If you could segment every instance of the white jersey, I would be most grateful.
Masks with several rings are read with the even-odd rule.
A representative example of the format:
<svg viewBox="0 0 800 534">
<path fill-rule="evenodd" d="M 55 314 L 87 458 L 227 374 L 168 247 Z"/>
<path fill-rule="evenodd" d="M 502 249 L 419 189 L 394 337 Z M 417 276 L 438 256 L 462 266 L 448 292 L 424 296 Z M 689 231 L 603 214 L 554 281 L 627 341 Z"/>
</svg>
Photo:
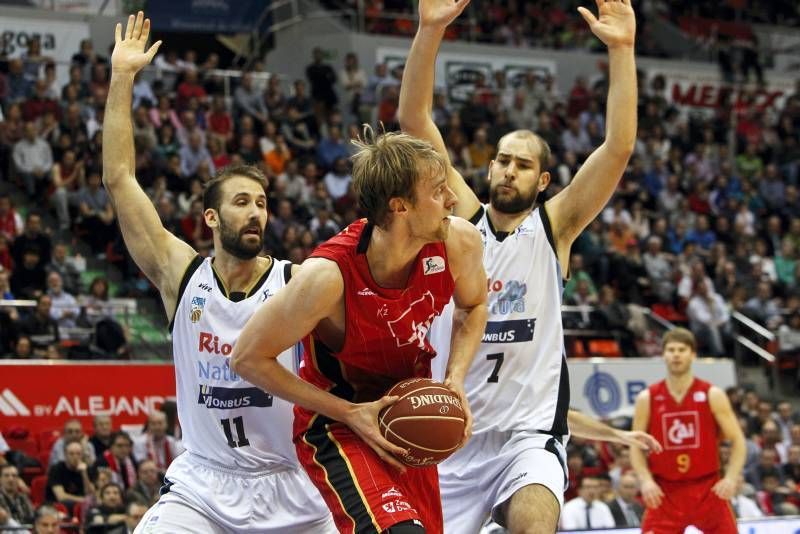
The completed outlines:
<svg viewBox="0 0 800 534">
<path fill-rule="evenodd" d="M 561 319 L 562 275 L 554 247 L 549 221 L 543 208 L 537 208 L 511 233 L 497 233 L 488 218 L 485 205 L 472 220 L 481 234 L 484 246 L 483 262 L 488 276 L 488 302 L 489 316 L 482 342 L 465 380 L 466 392 L 474 418 L 474 432 L 524 430 L 560 435 L 568 435 L 567 414 L 569 403 L 569 386 Z M 440 357 L 434 359 L 434 378 L 442 380 L 450 347 L 453 306 L 452 300 L 431 328 L 431 341 Z"/>
<path fill-rule="evenodd" d="M 182 430 L 182 442 L 186 449 L 194 455 L 231 468 L 252 471 L 266 471 L 285 466 L 295 468 L 299 465 L 292 441 L 293 404 L 269 394 L 243 379 L 230 369 L 230 359 L 233 347 L 247 321 L 264 302 L 282 288 L 290 278 L 291 262 L 276 260 L 248 295 L 234 295 L 242 298 L 232 300 L 212 267 L 211 259 L 197 256 L 189 267 L 182 281 L 172 329 L 174 359 L 177 387 L 177 407 Z M 290 371 L 297 372 L 299 352 L 294 348 L 283 352 L 277 359 Z"/>
</svg>

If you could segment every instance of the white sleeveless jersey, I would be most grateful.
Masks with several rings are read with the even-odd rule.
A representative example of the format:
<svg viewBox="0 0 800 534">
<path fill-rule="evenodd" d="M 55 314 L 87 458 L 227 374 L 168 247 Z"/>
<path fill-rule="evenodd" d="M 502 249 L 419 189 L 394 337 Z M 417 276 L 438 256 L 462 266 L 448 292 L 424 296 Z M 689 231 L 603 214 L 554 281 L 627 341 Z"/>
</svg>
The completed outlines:
<svg viewBox="0 0 800 534">
<path fill-rule="evenodd" d="M 268 471 L 281 466 L 297 467 L 298 463 L 292 440 L 293 405 L 269 394 L 243 379 L 230 369 L 230 359 L 233 347 L 247 321 L 262 304 L 289 282 L 291 262 L 274 260 L 270 269 L 248 295 L 237 301 L 230 299 L 222 283 L 213 270 L 210 257 L 204 260 L 198 256 L 191 264 L 181 284 L 178 303 L 173 321 L 173 348 L 177 387 L 177 408 L 182 431 L 183 444 L 190 453 L 231 468 L 252 471 Z M 278 359 L 289 370 L 296 373 L 299 354 L 297 347 L 283 352 Z"/>
<path fill-rule="evenodd" d="M 482 235 L 484 247 L 483 259 L 488 278 L 488 302 L 489 316 L 483 339 L 465 381 L 466 392 L 474 418 L 474 434 L 489 431 L 529 430 L 559 435 L 568 434 L 566 417 L 569 404 L 569 386 L 561 319 L 562 275 L 554 247 L 549 221 L 543 208 L 535 209 L 514 232 L 497 234 L 489 221 L 485 205 L 472 220 Z M 442 380 L 450 350 L 453 306 L 452 300 L 430 330 L 432 343 L 440 357 L 434 358 L 434 378 Z"/>
</svg>

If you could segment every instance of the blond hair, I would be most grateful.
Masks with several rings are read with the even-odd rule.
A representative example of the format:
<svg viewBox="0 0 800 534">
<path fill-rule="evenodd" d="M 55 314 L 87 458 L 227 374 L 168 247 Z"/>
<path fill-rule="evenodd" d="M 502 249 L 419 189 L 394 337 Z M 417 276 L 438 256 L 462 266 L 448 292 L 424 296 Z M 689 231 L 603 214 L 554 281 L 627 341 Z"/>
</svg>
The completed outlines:
<svg viewBox="0 0 800 534">
<path fill-rule="evenodd" d="M 676 327 L 666 332 L 662 339 L 662 349 L 664 349 L 668 343 L 675 342 L 684 344 L 690 347 L 693 352 L 696 352 L 696 340 L 694 334 L 688 329 L 680 327 Z"/>
<path fill-rule="evenodd" d="M 377 135 L 370 126 L 364 125 L 362 136 L 352 142 L 359 150 L 352 158 L 353 167 L 352 174 L 354 192 L 358 195 L 359 205 L 370 222 L 380 227 L 384 227 L 388 224 L 390 215 L 389 202 L 391 198 L 402 198 L 408 200 L 413 204 L 416 200 L 415 187 L 423 170 L 428 170 L 434 175 L 446 172 L 447 167 L 445 158 L 438 153 L 430 143 L 404 133 L 394 132 L 385 132 Z"/>
</svg>

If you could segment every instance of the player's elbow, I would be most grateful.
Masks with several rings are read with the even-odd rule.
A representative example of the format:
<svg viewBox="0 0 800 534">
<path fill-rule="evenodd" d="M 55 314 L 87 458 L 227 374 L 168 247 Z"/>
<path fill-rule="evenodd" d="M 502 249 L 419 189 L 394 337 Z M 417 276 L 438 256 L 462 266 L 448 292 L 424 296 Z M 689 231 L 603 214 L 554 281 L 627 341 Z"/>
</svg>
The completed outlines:
<svg viewBox="0 0 800 534">
<path fill-rule="evenodd" d="M 254 364 L 253 359 L 253 353 L 240 345 L 242 343 L 237 343 L 231 356 L 230 363 L 230 367 L 233 372 L 240 376 L 247 378 L 253 371 Z"/>
<path fill-rule="evenodd" d="M 402 131 L 409 133 L 413 135 L 414 133 L 427 118 L 426 114 L 419 110 L 411 110 L 406 106 L 401 105 L 397 112 L 397 116 L 398 122 Z"/>
<path fill-rule="evenodd" d="M 622 164 L 627 164 L 627 163 L 633 154 L 635 149 L 636 138 L 634 134 L 633 136 L 615 136 L 605 141 L 605 148 L 608 156 L 618 161 Z"/>
</svg>

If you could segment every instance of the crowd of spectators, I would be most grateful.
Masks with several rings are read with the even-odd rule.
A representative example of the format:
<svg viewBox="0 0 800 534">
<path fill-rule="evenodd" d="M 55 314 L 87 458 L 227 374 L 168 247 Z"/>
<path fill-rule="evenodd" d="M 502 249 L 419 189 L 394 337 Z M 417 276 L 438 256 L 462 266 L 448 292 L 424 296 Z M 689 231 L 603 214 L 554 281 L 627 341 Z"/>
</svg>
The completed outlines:
<svg viewBox="0 0 800 534">
<path fill-rule="evenodd" d="M 44 508 L 56 523 L 79 527 L 87 533 L 125 534 L 132 532 L 146 510 L 157 501 L 166 470 L 173 459 L 183 452 L 179 427 L 169 425 L 166 411 L 154 411 L 148 417 L 142 433 L 133 437 L 125 432 L 113 429 L 111 417 L 105 415 L 95 416 L 92 435 L 85 434 L 81 421 L 77 419 L 67 420 L 60 435 L 38 458 L 32 458 L 22 451 L 10 448 L 0 434 L 0 528 L 37 524 Z M 44 484 L 22 478 L 21 473 L 36 464 L 47 474 L 38 476 Z M 19 440 L 24 429 L 13 429 L 14 438 Z"/>
<path fill-rule="evenodd" d="M 638 139 L 634 155 L 613 200 L 573 245 L 572 278 L 565 290 L 565 303 L 596 307 L 578 318 L 579 326 L 616 331 L 626 355 L 636 355 L 642 333 L 637 306 L 669 311 L 670 318 L 687 323 L 698 337 L 702 354 L 731 355 L 731 312 L 742 312 L 781 335 L 781 350 L 797 352 L 800 320 L 800 221 L 798 189 L 800 174 L 800 91 L 763 108 L 748 93 L 736 104 L 725 102 L 709 116 L 691 114 L 672 104 L 662 78 L 640 76 Z M 133 117 L 137 178 L 150 197 L 166 228 L 208 255 L 213 244 L 202 214 L 202 185 L 218 169 L 237 162 L 259 165 L 270 179 L 269 206 L 271 214 L 264 251 L 300 264 L 315 247 L 358 216 L 357 202 L 352 191 L 349 159 L 361 123 L 381 124 L 395 130 L 402 66 L 377 65 L 368 76 L 355 53 L 347 53 L 341 66 L 330 64 L 323 50 L 315 48 L 304 79 L 288 80 L 265 74 L 262 65 L 243 73 L 229 95 L 214 68 L 220 64 L 214 53 L 200 63 L 194 51 L 166 50 L 135 83 Z M 37 298 L 37 307 L 28 313 L 0 308 L 0 353 L 59 357 L 64 333 L 74 326 L 102 327 L 105 354 L 126 354 L 125 334 L 107 310 L 108 282 L 98 279 L 85 291 L 67 250 L 79 239 L 87 244 L 92 258 L 117 266 L 127 281 L 142 277 L 125 252 L 101 178 L 100 159 L 103 108 L 108 86 L 108 61 L 86 40 L 73 58 L 68 82 L 61 87 L 51 79 L 49 65 L 32 39 L 28 55 L 8 61 L 0 129 L 0 174 L 28 195 L 26 218 L 21 217 L 8 194 L 0 194 L 0 290 L 5 298 Z M 560 90 L 552 77 L 543 79 L 531 73 L 514 87 L 501 70 L 490 79 L 478 79 L 467 102 L 452 102 L 445 91 L 436 92 L 432 111 L 455 164 L 482 197 L 486 198 L 486 174 L 499 138 L 513 128 L 531 128 L 544 138 L 553 150 L 549 166 L 553 179 L 543 198 L 561 191 L 604 135 L 607 71 L 601 67 Z"/>
<path fill-rule="evenodd" d="M 744 471 L 739 481 L 737 492 L 731 503 L 737 518 L 755 518 L 769 516 L 797 515 L 800 505 L 800 416 L 788 401 L 773 402 L 760 397 L 756 392 L 732 386 L 727 392 L 746 438 L 747 455 Z M 561 527 L 565 529 L 585 529 L 587 514 L 592 528 L 639 527 L 644 509 L 639 493 L 640 482 L 631 465 L 628 449 L 622 446 L 583 441 L 572 436 L 567 450 L 570 484 L 565 496 L 565 503 L 561 516 Z M 723 470 L 730 455 L 730 442 L 724 441 L 719 444 L 720 464 Z"/>
</svg>

